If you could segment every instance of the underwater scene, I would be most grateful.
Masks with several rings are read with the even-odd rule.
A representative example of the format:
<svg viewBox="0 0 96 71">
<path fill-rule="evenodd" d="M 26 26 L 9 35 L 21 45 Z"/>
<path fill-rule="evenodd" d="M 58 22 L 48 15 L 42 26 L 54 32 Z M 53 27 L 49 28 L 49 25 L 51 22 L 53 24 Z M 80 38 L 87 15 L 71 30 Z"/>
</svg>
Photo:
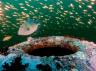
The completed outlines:
<svg viewBox="0 0 96 71">
<path fill-rule="evenodd" d="M 0 0 L 0 71 L 96 71 L 96 0 Z"/>
</svg>

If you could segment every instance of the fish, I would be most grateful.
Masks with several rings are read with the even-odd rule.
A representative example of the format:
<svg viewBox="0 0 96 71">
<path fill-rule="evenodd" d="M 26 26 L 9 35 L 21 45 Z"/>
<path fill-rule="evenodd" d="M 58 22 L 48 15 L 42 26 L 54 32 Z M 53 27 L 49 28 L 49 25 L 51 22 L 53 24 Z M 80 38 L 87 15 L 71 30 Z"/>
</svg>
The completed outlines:
<svg viewBox="0 0 96 71">
<path fill-rule="evenodd" d="M 37 22 L 34 20 L 29 18 L 24 22 L 26 23 L 23 23 L 20 27 L 18 31 L 18 35 L 20 35 L 25 36 L 30 35 L 35 32 L 38 28 L 39 25 L 38 22 Z"/>
<path fill-rule="evenodd" d="M 8 41 L 13 37 L 9 35 L 7 35 L 3 38 L 3 42 Z"/>
<path fill-rule="evenodd" d="M 96 8 L 95 10 L 96 4 L 96 0 L 73 0 L 68 2 L 68 5 L 66 1 L 67 0 L 55 0 L 53 3 L 53 0 L 49 1 L 50 0 L 42 0 L 44 1 L 36 0 L 28 0 L 24 1 L 16 0 L 9 1 L 11 0 L 0 0 L 0 37 L 2 33 L 3 34 L 10 34 L 12 33 L 7 30 L 12 30 L 17 33 L 14 34 L 14 36 L 19 35 L 30 35 L 35 32 L 36 32 L 36 29 L 37 31 L 39 25 L 37 23 L 36 25 L 37 21 L 32 19 L 37 19 L 37 20 L 39 19 L 43 24 L 41 25 L 45 27 L 43 28 L 48 28 L 48 26 L 51 30 L 50 24 L 51 22 L 54 26 L 54 24 L 58 26 L 58 27 L 55 27 L 51 29 L 56 29 L 57 31 L 57 28 L 60 29 L 71 28 L 75 29 L 80 27 L 85 28 L 89 28 L 89 30 L 91 25 L 91 28 L 96 29 L 95 25 L 94 25 L 96 17 Z M 71 19 L 74 24 L 70 25 L 70 23 Z M 65 26 L 66 25 L 69 27 L 63 26 L 62 25 L 63 22 Z M 42 28 L 43 32 L 47 32 L 45 31 L 47 30 L 43 29 Z M 53 20 L 55 20 L 56 23 L 55 24 Z M 20 31 L 22 30 L 23 32 Z M 40 33 L 42 32 L 41 30 Z M 55 32 L 58 33 L 60 32 Z M 70 22 L 69 20 L 70 18 Z M 77 23 L 74 23 L 75 22 Z"/>
</svg>

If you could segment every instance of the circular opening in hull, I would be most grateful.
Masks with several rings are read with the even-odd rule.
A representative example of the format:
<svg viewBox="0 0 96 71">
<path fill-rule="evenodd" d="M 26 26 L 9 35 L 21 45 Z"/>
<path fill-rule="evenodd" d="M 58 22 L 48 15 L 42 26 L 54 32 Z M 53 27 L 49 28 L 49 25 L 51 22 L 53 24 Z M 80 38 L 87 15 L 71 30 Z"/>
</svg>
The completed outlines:
<svg viewBox="0 0 96 71">
<path fill-rule="evenodd" d="M 73 54 L 78 51 L 77 47 L 73 47 L 72 49 L 72 47 L 70 48 L 58 46 L 54 46 L 56 47 L 47 47 L 39 48 L 35 49 L 30 52 L 28 52 L 28 54 L 36 56 L 61 56 Z M 74 49 L 73 50 L 73 48 L 74 48 Z"/>
</svg>

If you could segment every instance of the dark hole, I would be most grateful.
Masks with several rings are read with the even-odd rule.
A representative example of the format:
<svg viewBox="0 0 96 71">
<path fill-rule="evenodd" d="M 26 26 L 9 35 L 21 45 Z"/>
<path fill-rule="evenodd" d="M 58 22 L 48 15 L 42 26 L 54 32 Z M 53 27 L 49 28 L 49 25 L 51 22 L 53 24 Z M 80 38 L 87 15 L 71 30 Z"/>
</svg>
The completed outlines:
<svg viewBox="0 0 96 71">
<path fill-rule="evenodd" d="M 77 49 L 75 46 L 76 50 L 75 48 L 74 50 L 62 47 L 58 46 L 59 47 L 51 47 L 39 48 L 35 49 L 28 54 L 30 54 L 36 56 L 52 56 L 52 55 L 56 56 L 60 56 L 69 55 L 74 53 L 78 50 Z"/>
</svg>

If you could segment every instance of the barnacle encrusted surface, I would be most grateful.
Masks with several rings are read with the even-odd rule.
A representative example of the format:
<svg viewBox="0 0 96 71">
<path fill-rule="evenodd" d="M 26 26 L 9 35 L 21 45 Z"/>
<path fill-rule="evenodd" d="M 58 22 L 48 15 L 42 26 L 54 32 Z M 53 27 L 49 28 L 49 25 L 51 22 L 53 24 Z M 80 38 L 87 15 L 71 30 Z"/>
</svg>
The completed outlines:
<svg viewBox="0 0 96 71">
<path fill-rule="evenodd" d="M 25 71 L 32 71 L 30 70 L 39 71 L 37 70 L 46 71 L 59 71 L 57 70 L 62 71 L 95 71 L 96 69 L 93 64 L 95 63 L 91 60 L 95 59 L 96 55 L 95 57 L 96 52 L 95 50 L 96 44 L 92 43 L 94 42 L 90 42 L 83 40 L 81 40 L 73 38 L 61 36 L 48 36 L 50 37 L 46 37 L 34 38 L 30 41 L 23 42 L 14 46 L 10 47 L 9 48 L 8 52 L 9 54 L 7 56 L 1 55 L 0 62 L 1 62 L 0 66 L 3 71 L 2 64 L 3 66 L 6 62 L 7 63 L 11 64 L 12 60 L 14 60 L 16 57 L 21 56 L 21 64 L 25 65 L 28 64 L 28 65 L 25 69 Z M 52 48 L 50 47 L 54 48 L 54 51 L 56 51 L 56 48 L 51 46 L 62 46 L 62 48 L 67 48 L 67 49 L 75 52 L 70 54 L 67 55 L 67 54 L 63 56 L 62 55 L 58 56 L 50 54 L 49 56 L 44 56 L 46 55 L 41 56 L 37 53 L 39 55 L 35 55 L 31 53 L 35 51 L 34 50 L 42 48 Z M 60 52 L 61 51 L 58 51 L 58 55 Z"/>
</svg>

